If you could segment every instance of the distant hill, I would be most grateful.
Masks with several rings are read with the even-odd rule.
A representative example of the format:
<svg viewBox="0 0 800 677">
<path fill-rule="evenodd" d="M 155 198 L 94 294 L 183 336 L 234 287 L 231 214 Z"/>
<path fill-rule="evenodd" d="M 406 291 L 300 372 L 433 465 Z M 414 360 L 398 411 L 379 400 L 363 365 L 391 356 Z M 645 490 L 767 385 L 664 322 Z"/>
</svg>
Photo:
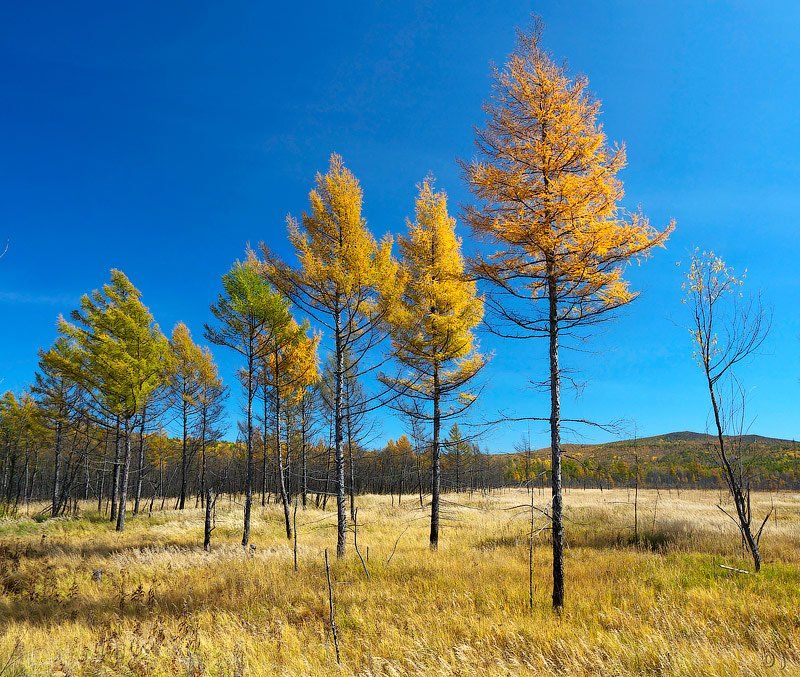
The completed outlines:
<svg viewBox="0 0 800 677">
<path fill-rule="evenodd" d="M 654 436 L 596 444 L 564 444 L 564 474 L 568 481 L 589 484 L 623 485 L 630 482 L 635 475 L 636 457 L 638 456 L 640 477 L 646 485 L 668 486 L 695 486 L 710 487 L 719 485 L 720 477 L 715 459 L 716 437 L 708 434 L 689 431 L 679 431 Z M 748 449 L 755 483 L 762 487 L 783 487 L 800 488 L 800 443 L 790 440 L 754 435 L 744 435 L 740 440 Z M 526 461 L 524 453 L 518 451 L 505 454 L 512 474 L 517 478 L 526 462 L 533 463 L 537 474 L 549 466 L 550 450 L 548 446 L 531 452 L 530 461 Z"/>
<path fill-rule="evenodd" d="M 630 454 L 636 447 L 641 451 L 669 453 L 678 448 L 689 450 L 703 451 L 710 447 L 709 451 L 713 451 L 713 447 L 716 443 L 716 436 L 708 434 L 689 431 L 680 431 L 645 437 L 628 439 L 604 443 L 581 444 L 569 443 L 563 444 L 562 448 L 572 454 L 579 454 L 583 453 L 601 456 L 605 453 L 618 454 L 624 451 Z M 800 445 L 797 441 L 756 435 L 745 435 L 740 438 L 742 443 L 779 451 L 795 449 L 800 449 Z M 543 454 L 549 455 L 550 447 L 544 447 L 533 452 L 537 457 Z M 732 440 L 731 436 L 726 436 L 726 440 Z M 518 452 L 508 452 L 514 454 Z"/>
<path fill-rule="evenodd" d="M 668 442 L 698 442 L 705 443 L 709 442 L 714 443 L 716 440 L 716 436 L 705 433 L 700 433 L 687 431 L 668 433 L 651 437 L 639 438 L 637 442 L 644 443 L 654 443 L 663 441 Z M 747 444 L 763 444 L 781 446 L 795 446 L 797 441 L 748 434 L 741 437 L 742 441 Z M 632 444 L 634 440 L 631 439 L 611 444 Z"/>
</svg>

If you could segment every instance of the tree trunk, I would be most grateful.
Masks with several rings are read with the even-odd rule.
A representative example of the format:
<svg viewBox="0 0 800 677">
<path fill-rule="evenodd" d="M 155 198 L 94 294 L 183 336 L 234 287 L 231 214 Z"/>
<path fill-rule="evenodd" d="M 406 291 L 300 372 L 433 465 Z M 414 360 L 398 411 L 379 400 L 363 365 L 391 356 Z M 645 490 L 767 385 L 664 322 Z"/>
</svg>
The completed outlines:
<svg viewBox="0 0 800 677">
<path fill-rule="evenodd" d="M 131 446 L 130 419 L 126 417 L 124 425 L 125 448 L 121 475 L 119 497 L 119 506 L 117 518 L 116 530 L 120 532 L 124 530 L 127 504 L 127 496 L 129 477 L 131 454 Z"/>
<path fill-rule="evenodd" d="M 133 515 L 139 515 L 143 483 L 144 461 L 144 449 L 145 427 L 146 407 L 142 412 L 139 435 L 139 439 L 137 467 L 137 477 L 135 498 Z"/>
<path fill-rule="evenodd" d="M 204 536 L 204 550 L 209 553 L 211 549 L 212 518 L 214 505 L 215 501 L 215 498 L 210 488 L 205 496 L 205 513 Z"/>
<path fill-rule="evenodd" d="M 262 442 L 263 449 L 262 468 L 261 503 L 263 508 L 266 504 L 268 468 L 268 433 L 267 429 L 268 409 L 268 396 L 266 378 L 263 387 L 263 419 L 264 425 L 263 429 Z M 262 367 L 266 373 L 267 364 L 265 359 Z"/>
<path fill-rule="evenodd" d="M 279 383 L 279 357 L 277 349 L 274 353 L 274 372 L 275 418 L 274 422 L 275 428 L 275 435 L 276 453 L 278 468 L 278 478 L 280 494 L 283 508 L 287 538 L 292 539 L 292 529 L 290 519 L 289 503 L 287 494 L 282 453 L 281 448 L 280 431 L 281 397 Z"/>
<path fill-rule="evenodd" d="M 439 448 L 440 424 L 440 401 L 438 365 L 434 365 L 433 376 L 433 434 L 431 450 L 432 476 L 432 494 L 430 540 L 430 547 L 433 551 L 438 549 L 439 531 L 439 512 L 441 472 Z"/>
<path fill-rule="evenodd" d="M 419 497 L 420 509 L 422 509 L 424 504 L 423 499 L 423 486 L 421 468 L 421 462 L 418 455 L 416 460 L 416 464 L 418 484 Z"/>
<path fill-rule="evenodd" d="M 552 527 L 553 573 L 553 583 L 552 602 L 554 609 L 559 610 L 564 606 L 564 587 L 563 554 L 564 541 L 560 433 L 560 395 L 559 334 L 556 281 L 552 275 L 548 278 L 549 310 L 549 349 L 551 408 L 550 422 L 551 444 Z"/>
<path fill-rule="evenodd" d="M 334 441 L 337 502 L 337 558 L 344 557 L 346 550 L 346 536 L 347 522 L 345 472 L 345 463 L 343 445 L 343 424 L 343 401 L 344 355 L 342 340 L 341 317 L 337 311 L 335 322 L 335 342 L 336 360 L 334 406 L 335 428 Z"/>
<path fill-rule="evenodd" d="M 247 402 L 246 423 L 247 445 L 246 443 L 247 455 L 245 489 L 244 522 L 242 542 L 242 546 L 248 546 L 250 537 L 254 466 L 253 459 L 252 431 L 253 373 L 253 348 L 254 338 L 251 334 L 249 341 L 248 359 L 247 390 Z"/>
<path fill-rule="evenodd" d="M 103 508 L 104 487 L 105 477 L 105 471 L 106 460 L 104 457 L 103 461 L 103 465 L 102 469 L 98 469 L 97 475 L 98 493 L 98 513 L 101 513 Z"/>
<path fill-rule="evenodd" d="M 202 506 L 202 501 L 206 500 L 206 468 L 207 464 L 206 453 L 206 440 L 207 418 L 207 412 L 205 404 L 202 412 L 201 435 L 200 439 L 201 449 L 201 463 L 200 482 L 201 504 Z"/>
<path fill-rule="evenodd" d="M 713 383 L 707 368 L 706 373 L 717 433 L 721 459 L 723 463 L 723 469 L 736 509 L 743 540 L 753 559 L 755 571 L 759 573 L 761 566 L 761 557 L 758 543 L 751 530 L 751 517 L 748 505 L 749 501 L 749 490 L 742 486 L 742 481 L 737 477 L 728 457 L 726 449 L 721 418 Z M 748 495 L 744 496 L 747 490 Z"/>
<path fill-rule="evenodd" d="M 455 476 L 455 492 L 460 494 L 460 467 L 461 459 L 460 442 L 456 444 L 456 453 Z"/>
<path fill-rule="evenodd" d="M 302 408 L 301 413 L 301 488 L 302 506 L 305 511 L 307 505 L 308 479 L 307 448 L 307 442 L 306 438 L 308 421 L 307 420 L 307 404 L 306 397 L 308 396 L 304 393 L 301 404 Z"/>
<path fill-rule="evenodd" d="M 178 505 L 178 510 L 183 510 L 185 506 L 187 477 L 187 459 L 188 415 L 188 404 L 184 393 L 182 405 L 182 444 L 181 467 L 181 476 L 180 491 Z"/>
<path fill-rule="evenodd" d="M 56 424 L 55 434 L 54 455 L 54 475 L 52 491 L 51 516 L 56 517 L 59 509 L 60 487 L 61 453 L 62 425 L 59 420 Z"/>
<path fill-rule="evenodd" d="M 112 470 L 112 476 L 110 502 L 111 506 L 110 515 L 110 521 L 115 522 L 117 518 L 117 498 L 119 478 L 120 444 L 120 427 L 119 416 L 116 420 L 115 437 L 115 445 L 114 460 Z"/>
</svg>

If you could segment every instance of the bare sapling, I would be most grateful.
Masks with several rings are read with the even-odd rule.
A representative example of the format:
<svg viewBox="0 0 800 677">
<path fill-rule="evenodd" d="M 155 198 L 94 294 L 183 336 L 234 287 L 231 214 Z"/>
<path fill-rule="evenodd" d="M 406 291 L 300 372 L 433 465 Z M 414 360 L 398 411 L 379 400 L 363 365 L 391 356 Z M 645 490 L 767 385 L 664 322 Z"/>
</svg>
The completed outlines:
<svg viewBox="0 0 800 677">
<path fill-rule="evenodd" d="M 744 276 L 738 277 L 724 261 L 713 253 L 696 251 L 691 258 L 690 269 L 684 282 L 685 302 L 691 309 L 690 332 L 694 341 L 694 357 L 703 372 L 710 401 L 716 438 L 715 456 L 734 504 L 735 516 L 719 504 L 719 509 L 735 523 L 741 534 L 744 546 L 752 557 L 756 572 L 760 571 L 762 561 L 759 545 L 764 528 L 772 512 L 768 512 L 754 532 L 750 492 L 752 476 L 750 452 L 742 437 L 746 427 L 744 415 L 745 392 L 733 373 L 733 367 L 753 356 L 763 343 L 769 332 L 770 320 L 758 296 L 745 297 L 742 291 Z M 723 393 L 723 385 L 728 385 L 729 395 Z"/>
<path fill-rule="evenodd" d="M 204 550 L 209 553 L 211 549 L 211 539 L 212 533 L 215 527 L 216 498 L 216 494 L 210 486 L 206 491 L 205 504 L 205 515 L 204 538 Z"/>
</svg>

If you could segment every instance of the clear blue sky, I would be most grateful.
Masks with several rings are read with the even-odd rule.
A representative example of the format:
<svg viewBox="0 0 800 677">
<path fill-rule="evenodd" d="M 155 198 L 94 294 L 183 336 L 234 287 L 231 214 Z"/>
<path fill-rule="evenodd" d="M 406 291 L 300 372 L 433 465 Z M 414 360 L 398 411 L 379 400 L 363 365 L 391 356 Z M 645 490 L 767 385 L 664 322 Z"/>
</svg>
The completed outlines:
<svg viewBox="0 0 800 677">
<path fill-rule="evenodd" d="M 363 183 L 366 218 L 376 234 L 401 230 L 413 207 L 414 185 L 431 170 L 456 205 L 469 200 L 455 160 L 473 156 L 473 126 L 482 120 L 481 103 L 489 94 L 490 61 L 502 62 L 514 44 L 514 29 L 537 11 L 546 22 L 545 44 L 574 71 L 585 73 L 603 104 L 603 122 L 610 138 L 627 142 L 629 166 L 624 173 L 628 207 L 640 204 L 657 225 L 676 217 L 678 228 L 667 248 L 629 276 L 642 297 L 580 352 L 564 355 L 566 364 L 588 382 L 583 394 L 564 393 L 565 416 L 636 419 L 640 435 L 706 427 L 707 408 L 701 380 L 691 361 L 677 263 L 695 246 L 714 249 L 737 268 L 749 268 L 749 279 L 774 309 L 773 331 L 758 360 L 740 372 L 750 390 L 754 432 L 791 438 L 800 436 L 800 272 L 800 117 L 800 6 L 796 3 L 504 2 L 306 3 L 278 8 L 268 3 L 140 2 L 3 2 L 0 18 L 0 239 L 11 244 L 0 265 L 0 389 L 22 389 L 32 378 L 38 348 L 53 341 L 57 314 L 74 308 L 81 294 L 104 283 L 112 266 L 130 275 L 165 331 L 184 319 L 199 339 L 221 276 L 249 242 L 266 241 L 288 256 L 283 217 L 303 211 L 314 175 L 337 150 Z M 547 396 L 529 389 L 526 381 L 545 378 L 546 344 L 510 342 L 482 336 L 482 346 L 496 352 L 479 414 L 547 415 Z M 526 426 L 497 430 L 481 442 L 494 452 L 510 448 Z M 227 382 L 233 381 L 233 356 L 215 348 Z M 396 436 L 401 428 L 386 415 L 382 434 Z M 546 444 L 541 425 L 530 428 L 535 443 Z M 606 439 L 589 430 L 589 440 Z"/>
</svg>

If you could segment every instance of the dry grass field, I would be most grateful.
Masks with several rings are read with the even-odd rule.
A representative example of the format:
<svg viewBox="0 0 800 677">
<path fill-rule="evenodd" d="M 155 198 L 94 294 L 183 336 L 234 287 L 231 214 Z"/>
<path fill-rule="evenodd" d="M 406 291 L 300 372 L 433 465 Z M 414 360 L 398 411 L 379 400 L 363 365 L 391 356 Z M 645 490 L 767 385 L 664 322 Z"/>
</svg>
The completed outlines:
<svg viewBox="0 0 800 677">
<path fill-rule="evenodd" d="M 241 507 L 220 498 L 211 554 L 202 551 L 202 511 L 167 511 L 133 519 L 120 535 L 88 508 L 80 518 L 39 521 L 23 517 L 0 521 L 0 674 L 119 675 L 404 674 L 584 674 L 735 675 L 800 674 L 800 494 L 757 495 L 757 514 L 774 502 L 778 519 L 767 527 L 763 540 L 765 567 L 760 575 L 735 573 L 718 565 L 748 568 L 733 525 L 716 507 L 718 492 L 640 492 L 640 545 L 632 543 L 633 496 L 624 490 L 567 492 L 567 607 L 560 617 L 550 611 L 547 532 L 537 534 L 534 556 L 534 608 L 528 606 L 528 530 L 527 493 L 511 489 L 488 496 L 447 494 L 441 550 L 432 554 L 427 548 L 427 515 L 411 495 L 394 505 L 388 496 L 360 497 L 358 541 L 370 578 L 352 547 L 344 561 L 331 561 L 342 665 L 337 665 L 329 627 L 323 548 L 335 548 L 335 517 L 332 511 L 298 510 L 298 572 L 276 507 L 258 508 L 254 522 L 254 553 L 244 553 L 240 545 Z M 546 507 L 547 497 L 536 495 L 536 505 Z"/>
</svg>

